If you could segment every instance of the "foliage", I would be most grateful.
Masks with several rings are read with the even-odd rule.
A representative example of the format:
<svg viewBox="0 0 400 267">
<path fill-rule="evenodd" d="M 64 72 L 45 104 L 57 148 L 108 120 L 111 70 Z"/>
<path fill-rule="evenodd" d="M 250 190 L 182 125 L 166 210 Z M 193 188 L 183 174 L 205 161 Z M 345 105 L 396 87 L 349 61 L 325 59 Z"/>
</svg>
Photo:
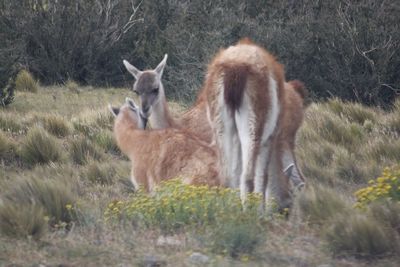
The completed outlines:
<svg viewBox="0 0 400 267">
<path fill-rule="evenodd" d="M 22 144 L 20 149 L 19 154 L 24 161 L 29 164 L 42 164 L 59 161 L 62 159 L 62 153 L 61 146 L 57 140 L 57 139 L 47 133 L 43 128 L 37 126 L 33 126 L 28 132 Z"/>
<path fill-rule="evenodd" d="M 399 94 L 397 69 L 400 61 L 400 34 L 397 28 L 400 6 L 394 1 L 375 0 L 351 1 L 291 1 L 253 0 L 244 2 L 220 1 L 132 0 L 101 1 L 93 0 L 75 0 L 71 1 L 30 1 L 24 2 L 2 1 L 0 11 L 0 61 L 5 63 L 6 70 L 15 62 L 28 64 L 27 68 L 45 84 L 62 83 L 71 78 L 81 84 L 106 85 L 125 85 L 133 79 L 122 66 L 121 59 L 127 59 L 141 69 L 154 68 L 166 52 L 170 55 L 164 78 L 167 94 L 178 99 L 193 100 L 202 83 L 209 60 L 221 47 L 226 47 L 247 36 L 269 49 L 285 66 L 288 79 L 302 79 L 315 99 L 336 96 L 343 99 L 371 104 L 386 105 L 391 103 L 395 95 Z"/>
<path fill-rule="evenodd" d="M 71 126 L 70 125 L 63 117 L 55 115 L 50 115 L 45 117 L 44 117 L 43 121 L 44 127 L 48 132 L 58 137 L 64 137 L 70 134 L 71 130 Z"/>
<path fill-rule="evenodd" d="M 357 200 L 356 207 L 363 208 L 368 204 L 375 201 L 382 199 L 389 199 L 395 201 L 400 202 L 400 167 L 396 167 L 391 169 L 385 168 L 381 176 L 374 180 L 370 180 L 367 187 L 359 189 L 355 194 Z"/>
<path fill-rule="evenodd" d="M 187 226 L 193 226 L 195 227 L 213 225 L 217 222 L 222 222 L 228 219 L 232 220 L 242 218 L 250 217 L 256 221 L 258 217 L 257 209 L 260 204 L 260 196 L 250 193 L 248 205 L 245 210 L 242 210 L 242 206 L 237 190 L 218 188 L 210 188 L 207 186 L 196 186 L 183 184 L 179 179 L 173 179 L 161 183 L 155 190 L 154 194 L 149 195 L 141 189 L 133 195 L 131 199 L 124 201 L 115 200 L 108 205 L 105 215 L 107 220 L 124 217 L 134 220 L 135 222 L 148 227 L 159 227 L 165 231 L 172 231 Z"/>
</svg>

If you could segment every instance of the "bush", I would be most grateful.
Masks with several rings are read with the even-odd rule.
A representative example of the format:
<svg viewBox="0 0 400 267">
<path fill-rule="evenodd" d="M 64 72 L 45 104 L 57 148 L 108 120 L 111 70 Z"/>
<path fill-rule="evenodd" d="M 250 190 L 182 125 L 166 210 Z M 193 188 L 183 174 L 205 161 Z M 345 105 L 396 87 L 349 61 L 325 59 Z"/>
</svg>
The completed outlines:
<svg viewBox="0 0 400 267">
<path fill-rule="evenodd" d="M 364 208 L 368 204 L 376 201 L 382 199 L 389 199 L 395 201 L 400 202 L 400 167 L 395 167 L 391 169 L 385 168 L 381 176 L 374 180 L 370 180 L 368 187 L 362 188 L 358 190 L 355 194 L 357 201 L 355 206 L 360 208 Z"/>
<path fill-rule="evenodd" d="M 0 231 L 3 235 L 7 235 L 13 237 L 18 237 L 25 238 L 31 236 L 35 239 L 39 239 L 43 234 L 47 228 L 47 222 L 45 218 L 45 213 L 43 209 L 40 205 L 35 204 L 25 204 L 15 203 L 11 201 L 7 201 L 0 204 Z"/>
<path fill-rule="evenodd" d="M 221 226 L 224 222 L 233 221 L 247 220 L 251 221 L 255 224 L 261 220 L 257 211 L 261 202 L 260 195 L 249 194 L 248 203 L 245 210 L 242 209 L 242 205 L 237 190 L 218 188 L 210 188 L 206 186 L 199 186 L 185 185 L 178 179 L 173 179 L 161 183 L 155 190 L 154 194 L 149 195 L 141 189 L 134 194 L 131 199 L 124 201 L 115 200 L 108 205 L 105 215 L 107 220 L 115 218 L 128 218 L 134 220 L 137 224 L 148 227 L 157 227 L 166 232 L 172 232 L 187 227 L 191 227 L 195 229 L 204 226 L 214 226 L 220 222 Z"/>
<path fill-rule="evenodd" d="M 21 91 L 26 91 L 30 92 L 35 93 L 38 91 L 38 84 L 34 79 L 30 73 L 26 70 L 21 70 L 17 75 L 15 84 L 16 86 L 16 90 Z"/>
<path fill-rule="evenodd" d="M 70 154 L 74 163 L 82 165 L 87 163 L 90 159 L 100 160 L 103 159 L 103 155 L 97 146 L 96 146 L 89 140 L 83 137 L 79 137 L 81 138 L 75 139 L 73 140 L 70 145 Z"/>
<path fill-rule="evenodd" d="M 353 256 L 359 258 L 370 258 L 384 256 L 388 254 L 393 253 L 397 250 L 398 246 L 396 238 L 380 223 L 364 214 L 354 213 L 349 214 L 338 214 L 326 232 L 324 236 L 332 253 L 337 256 Z"/>
<path fill-rule="evenodd" d="M 19 154 L 24 161 L 29 164 L 43 164 L 51 162 L 56 162 L 62 160 L 62 153 L 61 146 L 55 138 L 47 133 L 45 130 L 39 127 L 35 126 L 28 131 L 27 135 L 23 140 Z"/>
</svg>

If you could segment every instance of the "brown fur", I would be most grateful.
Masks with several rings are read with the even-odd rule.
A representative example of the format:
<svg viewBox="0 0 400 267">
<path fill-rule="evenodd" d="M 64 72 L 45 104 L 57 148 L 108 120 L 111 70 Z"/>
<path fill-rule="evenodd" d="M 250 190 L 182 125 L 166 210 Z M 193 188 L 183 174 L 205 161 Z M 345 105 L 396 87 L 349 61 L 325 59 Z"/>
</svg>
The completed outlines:
<svg viewBox="0 0 400 267">
<path fill-rule="evenodd" d="M 276 133 L 280 130 L 278 126 L 283 118 L 285 110 L 281 108 L 276 123 L 273 127 L 273 131 L 268 140 L 261 142 L 267 117 L 270 111 L 271 99 L 269 85 L 271 76 L 276 82 L 277 103 L 280 107 L 285 98 L 283 66 L 276 61 L 267 51 L 247 40 L 240 41 L 237 45 L 220 51 L 214 58 L 209 66 L 205 84 L 205 88 L 212 126 L 218 147 L 220 163 L 220 170 L 226 171 L 220 175 L 225 176 L 230 180 L 237 179 L 227 172 L 233 167 L 228 165 L 235 163 L 224 162 L 232 155 L 224 155 L 221 133 L 232 131 L 224 128 L 229 126 L 223 117 L 223 105 L 227 105 L 230 109 L 240 110 L 243 94 L 247 95 L 249 103 L 249 115 L 254 114 L 254 121 L 238 122 L 248 124 L 249 136 L 248 136 L 252 154 L 248 158 L 248 165 L 245 170 L 241 170 L 241 185 L 248 184 L 254 178 L 257 159 L 260 151 L 265 149 L 281 151 L 280 142 L 274 142 Z M 266 186 L 269 176 L 281 186 L 276 195 L 278 202 L 285 202 L 289 197 L 288 183 L 282 172 L 283 168 L 281 160 L 269 160 L 265 165 L 263 182 Z M 243 202 L 248 188 L 241 188 L 241 196 Z M 220 93 L 224 93 L 224 104 L 219 99 Z M 259 188 L 260 192 L 265 193 L 265 189 Z M 232 113 L 232 120 L 237 121 Z M 273 166 L 268 163 L 273 161 Z M 220 83 L 223 78 L 223 84 Z"/>
<path fill-rule="evenodd" d="M 135 113 L 124 104 L 115 120 L 114 127 L 114 133 L 118 146 L 124 154 L 128 156 L 132 163 L 132 181 L 145 187 L 147 191 L 152 191 L 153 187 L 161 181 L 178 177 L 183 178 L 185 182 L 193 184 L 203 184 L 215 186 L 220 184 L 215 164 L 215 152 L 205 144 L 189 133 L 178 129 L 171 128 L 160 130 L 140 130 L 137 126 L 137 118 Z"/>
</svg>

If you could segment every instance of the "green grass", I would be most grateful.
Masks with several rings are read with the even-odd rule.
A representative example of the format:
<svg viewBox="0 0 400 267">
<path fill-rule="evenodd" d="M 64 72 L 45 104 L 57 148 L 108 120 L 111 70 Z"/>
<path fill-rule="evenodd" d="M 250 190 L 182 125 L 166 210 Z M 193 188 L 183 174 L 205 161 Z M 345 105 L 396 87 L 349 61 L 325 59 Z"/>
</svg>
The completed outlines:
<svg viewBox="0 0 400 267">
<path fill-rule="evenodd" d="M 131 93 L 128 89 L 83 87 L 72 83 L 61 86 L 39 87 L 36 95 L 26 91 L 17 91 L 15 101 L 5 109 L 0 110 L 0 266 L 66 265 L 87 266 L 141 265 L 149 254 L 173 266 L 190 266 L 189 256 L 194 252 L 201 252 L 209 257 L 211 266 L 318 266 L 326 264 L 334 266 L 366 266 L 372 258 L 374 266 L 397 267 L 400 260 L 398 251 L 400 203 L 385 199 L 368 205 L 363 209 L 355 208 L 356 199 L 354 192 L 369 185 L 368 181 L 379 176 L 385 167 L 399 164 L 400 100 L 397 100 L 393 110 L 385 111 L 335 99 L 324 103 L 312 103 L 306 111 L 305 120 L 298 134 L 296 153 L 299 165 L 307 179 L 307 189 L 296 197 L 288 219 L 276 214 L 261 216 L 256 209 L 242 210 L 236 193 L 229 198 L 204 189 L 204 196 L 199 197 L 199 188 L 174 193 L 174 187 L 165 187 L 157 194 L 134 193 L 130 180 L 130 163 L 117 149 L 112 133 L 113 118 L 107 110 L 107 104 L 120 105 Z M 164 235 L 180 242 L 174 245 L 156 245 L 159 238 Z M 173 113 L 182 113 L 186 108 L 178 103 L 171 103 Z M 107 212 L 115 211 L 115 217 L 105 216 Z M 135 203 L 144 209 L 132 208 Z"/>
</svg>

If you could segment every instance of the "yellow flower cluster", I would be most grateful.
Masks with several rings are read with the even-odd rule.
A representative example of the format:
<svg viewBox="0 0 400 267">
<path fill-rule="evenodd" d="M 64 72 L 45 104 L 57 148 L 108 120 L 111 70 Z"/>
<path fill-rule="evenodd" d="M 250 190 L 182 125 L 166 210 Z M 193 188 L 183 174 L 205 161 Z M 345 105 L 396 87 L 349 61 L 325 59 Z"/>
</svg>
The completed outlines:
<svg viewBox="0 0 400 267">
<path fill-rule="evenodd" d="M 393 168 L 385 168 L 381 176 L 374 180 L 370 180 L 367 187 L 359 189 L 355 194 L 357 201 L 354 207 L 360 208 L 364 208 L 368 204 L 379 199 L 385 198 L 396 201 L 400 201 L 400 166 Z"/>
<path fill-rule="evenodd" d="M 171 179 L 160 184 L 153 193 L 147 194 L 144 190 L 140 190 L 133 195 L 132 198 L 124 202 L 116 200 L 110 203 L 105 212 L 105 216 L 106 220 L 118 218 L 127 218 L 143 224 L 148 227 L 157 226 L 164 230 L 174 230 L 184 226 L 194 226 L 209 225 L 214 223 L 220 219 L 232 219 L 234 215 L 237 220 L 248 219 L 249 215 L 257 218 L 257 210 L 261 203 L 261 195 L 252 193 L 248 195 L 248 199 L 245 210 L 242 207 L 238 190 L 214 187 L 189 185 L 183 184 L 181 179 Z"/>
</svg>

